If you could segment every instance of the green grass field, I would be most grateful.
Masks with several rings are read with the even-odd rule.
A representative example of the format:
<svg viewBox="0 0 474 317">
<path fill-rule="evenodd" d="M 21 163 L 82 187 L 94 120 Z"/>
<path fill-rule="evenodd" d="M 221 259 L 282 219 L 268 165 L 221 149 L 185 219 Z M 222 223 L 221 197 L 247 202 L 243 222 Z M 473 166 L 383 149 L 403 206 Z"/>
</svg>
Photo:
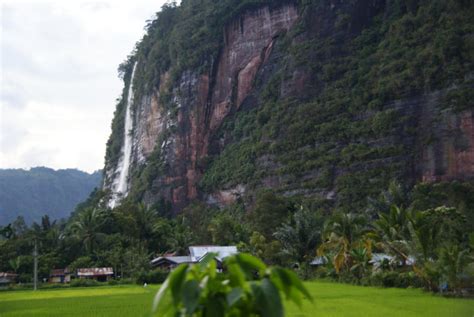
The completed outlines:
<svg viewBox="0 0 474 317">
<path fill-rule="evenodd" d="M 306 284 L 315 299 L 314 303 L 305 302 L 302 310 L 291 304 L 286 305 L 287 316 L 299 317 L 308 316 L 413 316 L 451 316 L 455 317 L 474 316 L 474 300 L 443 298 L 413 289 L 383 289 L 368 287 L 362 287 L 322 282 L 312 282 Z M 115 317 L 126 316 L 144 316 L 148 315 L 157 286 L 146 287 L 132 286 L 122 286 L 41 290 L 36 292 L 30 291 L 22 291 L 0 292 L 0 317 L 19 316 L 109 316 Z"/>
</svg>

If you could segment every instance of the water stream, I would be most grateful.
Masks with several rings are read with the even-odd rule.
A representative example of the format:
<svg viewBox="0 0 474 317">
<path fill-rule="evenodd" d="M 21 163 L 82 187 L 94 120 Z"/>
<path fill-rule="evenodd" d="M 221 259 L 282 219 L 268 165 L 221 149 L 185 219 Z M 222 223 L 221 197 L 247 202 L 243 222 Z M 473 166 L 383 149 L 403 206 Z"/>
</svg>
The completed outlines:
<svg viewBox="0 0 474 317">
<path fill-rule="evenodd" d="M 112 185 L 112 197 L 109 203 L 109 207 L 114 208 L 119 203 L 121 199 L 127 195 L 128 191 L 128 177 L 131 158 L 132 146 L 132 139 L 133 121 L 131 109 L 133 102 L 133 81 L 137 64 L 135 61 L 130 81 L 126 109 L 124 131 L 124 141 L 119 162 L 115 171 L 115 175 L 116 175 Z"/>
</svg>

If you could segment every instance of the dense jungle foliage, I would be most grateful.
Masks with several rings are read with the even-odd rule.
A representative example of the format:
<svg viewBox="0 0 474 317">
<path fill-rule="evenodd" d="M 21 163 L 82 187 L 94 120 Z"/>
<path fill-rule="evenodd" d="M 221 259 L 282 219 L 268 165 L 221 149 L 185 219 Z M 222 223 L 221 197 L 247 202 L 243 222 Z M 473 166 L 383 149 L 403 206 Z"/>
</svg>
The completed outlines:
<svg viewBox="0 0 474 317">
<path fill-rule="evenodd" d="M 474 264 L 474 240 L 472 216 L 474 191 L 472 184 L 455 182 L 432 185 L 421 184 L 409 190 L 394 182 L 378 196 L 368 198 L 365 209 L 354 209 L 349 213 L 335 212 L 329 208 L 299 199 L 280 196 L 271 191 L 263 191 L 258 194 L 256 203 L 250 209 L 244 200 L 223 209 L 214 208 L 198 203 L 191 205 L 175 217 L 168 216 L 159 206 L 151 207 L 126 203 L 112 210 L 100 204 L 104 193 L 96 191 L 67 222 L 51 222 L 47 216 L 29 228 L 21 218 L 0 229 L 0 271 L 12 271 L 19 274 L 19 281 L 27 283 L 32 281 L 34 240 L 39 243 L 39 280 L 48 278 L 51 269 L 68 267 L 72 270 L 81 267 L 108 266 L 113 267 L 117 277 L 144 282 L 162 282 L 166 275 L 150 266 L 150 259 L 166 253 L 186 254 L 190 245 L 237 245 L 240 251 L 253 254 L 269 264 L 292 268 L 303 278 L 319 277 L 360 284 L 393 287 L 422 287 L 434 291 L 443 290 L 457 293 L 473 284 Z M 316 266 L 312 265 L 315 259 L 322 261 Z"/>
</svg>

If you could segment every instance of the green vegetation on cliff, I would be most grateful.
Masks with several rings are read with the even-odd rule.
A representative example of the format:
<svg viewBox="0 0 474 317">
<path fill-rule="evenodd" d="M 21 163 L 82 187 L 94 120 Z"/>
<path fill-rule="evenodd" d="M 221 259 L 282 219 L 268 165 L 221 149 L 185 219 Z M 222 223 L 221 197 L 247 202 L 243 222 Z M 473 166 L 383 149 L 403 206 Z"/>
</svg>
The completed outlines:
<svg viewBox="0 0 474 317">
<path fill-rule="evenodd" d="M 207 168 L 201 183 L 202 189 L 207 192 L 240 184 L 259 185 L 260 180 L 271 177 L 279 179 L 278 188 L 282 191 L 307 189 L 314 192 L 336 190 L 338 206 L 346 210 L 364 205 L 367 196 L 375 195 L 393 179 L 412 184 L 421 176 L 415 166 L 420 149 L 415 146 L 422 138 L 418 124 L 422 95 L 458 86 L 449 92 L 446 103 L 434 104 L 429 110 L 433 115 L 442 117 L 443 104 L 457 111 L 471 108 L 467 86 L 472 92 L 473 52 L 473 7 L 466 1 L 395 1 L 387 3 L 387 7 L 368 20 L 361 17 L 346 15 L 363 9 L 356 4 L 344 6 L 326 21 L 318 22 L 317 27 L 329 27 L 333 32 L 312 32 L 315 16 L 328 16 L 328 8 L 322 0 L 301 7 L 301 24 L 281 39 L 276 49 L 284 58 L 279 63 L 279 70 L 261 90 L 259 107 L 249 111 L 241 111 L 227 119 L 221 130 L 231 141 Z M 282 97 L 281 88 L 285 83 L 287 74 L 302 68 L 310 69 L 311 79 L 303 92 L 304 98 Z M 258 161 L 258 157 L 265 159 L 265 165 Z"/>
</svg>

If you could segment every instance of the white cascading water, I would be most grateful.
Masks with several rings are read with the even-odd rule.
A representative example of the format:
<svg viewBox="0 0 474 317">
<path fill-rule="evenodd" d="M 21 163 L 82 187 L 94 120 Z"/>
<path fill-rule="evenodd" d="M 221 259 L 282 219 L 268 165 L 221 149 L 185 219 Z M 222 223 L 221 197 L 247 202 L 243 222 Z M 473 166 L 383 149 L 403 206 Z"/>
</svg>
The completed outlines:
<svg viewBox="0 0 474 317">
<path fill-rule="evenodd" d="M 128 177 L 131 158 L 132 146 L 132 138 L 133 120 L 131 110 L 133 102 L 133 81 L 137 64 L 135 61 L 129 85 L 128 98 L 126 108 L 124 131 L 124 141 L 121 153 L 122 155 L 116 169 L 115 174 L 119 173 L 118 177 L 115 177 L 112 186 L 112 197 L 109 203 L 109 207 L 114 208 L 119 203 L 120 199 L 127 195 L 128 187 Z"/>
</svg>

